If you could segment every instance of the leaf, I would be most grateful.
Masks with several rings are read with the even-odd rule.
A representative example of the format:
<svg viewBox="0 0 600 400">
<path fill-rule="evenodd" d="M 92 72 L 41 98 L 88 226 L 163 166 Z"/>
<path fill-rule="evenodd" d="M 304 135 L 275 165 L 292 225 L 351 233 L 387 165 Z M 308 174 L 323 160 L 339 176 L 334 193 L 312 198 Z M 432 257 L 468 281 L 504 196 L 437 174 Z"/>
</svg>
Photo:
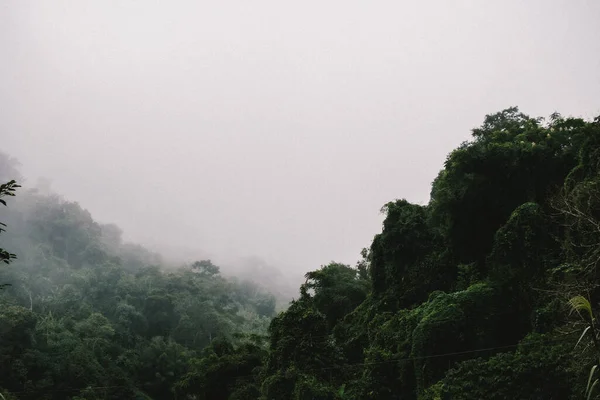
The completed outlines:
<svg viewBox="0 0 600 400">
<path fill-rule="evenodd" d="M 597 378 L 592 385 L 588 394 L 587 399 L 588 400 L 590 400 L 591 396 L 596 385 L 597 385 L 599 381 Z"/>
<path fill-rule="evenodd" d="M 583 338 L 584 336 L 591 327 L 592 326 L 587 326 L 583 332 L 582 333 L 574 348 L 576 348 Z"/>
<path fill-rule="evenodd" d="M 587 313 L 591 321 L 593 321 L 593 315 L 591 305 L 589 301 L 585 297 L 578 295 L 569 300 L 569 304 L 571 305 L 572 311 L 577 311 L 578 313 L 583 312 Z"/>
<path fill-rule="evenodd" d="M 587 385 L 586 388 L 586 395 L 590 389 L 590 383 L 595 372 L 598 366 L 599 365 L 595 365 L 591 368 L 590 372 Z"/>
</svg>

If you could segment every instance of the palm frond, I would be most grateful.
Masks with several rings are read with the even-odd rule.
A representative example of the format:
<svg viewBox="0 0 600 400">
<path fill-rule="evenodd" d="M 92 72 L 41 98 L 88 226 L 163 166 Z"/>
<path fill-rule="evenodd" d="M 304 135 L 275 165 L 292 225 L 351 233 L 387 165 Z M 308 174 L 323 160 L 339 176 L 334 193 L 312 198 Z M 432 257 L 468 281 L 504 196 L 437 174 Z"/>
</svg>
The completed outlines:
<svg viewBox="0 0 600 400">
<path fill-rule="evenodd" d="M 569 299 L 569 303 L 573 311 L 577 311 L 581 315 L 582 312 L 588 315 L 590 321 L 593 321 L 593 315 L 592 308 L 590 302 L 583 296 L 579 295 Z"/>
</svg>

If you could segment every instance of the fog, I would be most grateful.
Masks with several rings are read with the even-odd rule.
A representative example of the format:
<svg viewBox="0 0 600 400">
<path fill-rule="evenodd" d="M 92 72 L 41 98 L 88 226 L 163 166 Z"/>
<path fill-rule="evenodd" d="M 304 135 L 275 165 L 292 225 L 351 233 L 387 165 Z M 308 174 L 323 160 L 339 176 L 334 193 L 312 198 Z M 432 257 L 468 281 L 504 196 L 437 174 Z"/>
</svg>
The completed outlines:
<svg viewBox="0 0 600 400">
<path fill-rule="evenodd" d="M 27 185 L 34 185 L 39 177 L 50 179 L 53 190 L 87 208 L 98 221 L 118 223 L 126 238 L 167 254 L 193 257 L 197 254 L 231 260 L 255 255 L 291 274 L 300 274 L 333 260 L 353 264 L 381 226 L 380 206 L 398 197 L 426 204 L 430 187 L 447 154 L 470 136 L 470 129 L 482 123 L 484 115 L 515 105 L 530 115 L 546 116 L 553 112 L 589 118 L 600 114 L 600 2 L 596 1 L 315 1 L 35 1 L 13 0 L 0 3 L 0 133 L 2 150 L 20 160 Z"/>
</svg>

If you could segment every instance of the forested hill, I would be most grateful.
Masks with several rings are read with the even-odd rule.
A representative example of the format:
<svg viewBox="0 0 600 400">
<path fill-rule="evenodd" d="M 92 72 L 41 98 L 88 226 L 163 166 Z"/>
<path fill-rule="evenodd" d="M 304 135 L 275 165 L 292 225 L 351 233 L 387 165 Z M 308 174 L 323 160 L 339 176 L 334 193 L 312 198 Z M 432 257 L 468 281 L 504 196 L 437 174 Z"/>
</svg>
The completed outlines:
<svg viewBox="0 0 600 400">
<path fill-rule="evenodd" d="M 273 310 L 266 298 L 221 279 L 208 261 L 172 274 L 149 267 L 153 256 L 113 240 L 78 206 L 52 198 L 27 193 L 21 202 L 9 197 L 8 228 L 28 241 L 3 241 L 2 247 L 19 257 L 2 271 L 1 280 L 14 284 L 3 291 L 0 315 L 0 390 L 7 399 L 258 399 L 269 400 L 420 399 L 576 399 L 597 396 L 598 326 L 594 316 L 600 295 L 596 273 L 600 260 L 600 118 L 590 121 L 553 114 L 547 119 L 531 118 L 513 108 L 487 116 L 470 141 L 453 150 L 432 186 L 430 203 L 424 206 L 397 199 L 383 206 L 384 225 L 355 267 L 333 263 L 307 273 L 298 298 L 271 321 L 264 346 L 258 336 L 235 336 L 230 325 L 240 321 L 243 332 L 260 332 L 261 321 Z"/>
<path fill-rule="evenodd" d="M 160 256 L 138 245 L 123 243 L 118 226 L 98 224 L 79 204 L 63 200 L 58 196 L 4 184 L 2 190 L 1 222 L 6 225 L 1 237 L 4 259 L 11 263 L 0 267 L 0 284 L 6 285 L 0 293 L 0 393 L 7 399 L 172 399 L 178 384 L 185 380 L 192 367 L 199 365 L 219 347 L 242 343 L 249 355 L 248 372 L 254 361 L 259 366 L 269 322 L 275 311 L 275 298 L 250 281 L 236 281 L 222 277 L 218 266 L 205 259 L 177 269 L 164 269 Z M 14 161 L 2 154 L 0 176 L 4 182 L 18 175 Z"/>
<path fill-rule="evenodd" d="M 553 114 L 546 120 L 527 117 L 514 107 L 486 117 L 481 127 L 473 130 L 473 139 L 452 151 L 432 186 L 429 205 L 423 206 L 400 200 L 385 204 L 382 232 L 376 236 L 358 269 L 352 272 L 334 264 L 308 274 L 302 297 L 270 324 L 270 352 L 262 373 L 262 392 L 265 399 L 561 399 L 583 398 L 590 369 L 600 353 L 595 344 L 596 321 L 589 322 L 598 301 L 597 268 L 600 261 L 600 119 L 586 121 Z M 590 296 L 591 308 L 585 299 L 576 295 Z M 586 333 L 574 351 L 582 331 Z"/>
</svg>

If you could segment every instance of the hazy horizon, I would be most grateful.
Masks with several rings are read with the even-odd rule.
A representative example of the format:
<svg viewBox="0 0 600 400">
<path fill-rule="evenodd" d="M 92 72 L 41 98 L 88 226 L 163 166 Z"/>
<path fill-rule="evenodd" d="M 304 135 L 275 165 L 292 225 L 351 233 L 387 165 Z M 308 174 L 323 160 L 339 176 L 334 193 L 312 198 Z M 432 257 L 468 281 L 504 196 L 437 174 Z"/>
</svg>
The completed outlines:
<svg viewBox="0 0 600 400">
<path fill-rule="evenodd" d="M 455 2 L 438 1 L 425 3 L 344 1 L 288 3 L 272 1 L 224 2 L 60 1 L 5 1 L 0 7 L 0 132 L 3 151 L 18 159 L 29 185 L 41 177 L 51 180 L 53 190 L 89 210 L 98 221 L 120 225 L 126 239 L 166 252 L 186 249 L 224 259 L 257 256 L 284 270 L 300 274 L 333 260 L 353 264 L 381 227 L 380 207 L 399 197 L 425 205 L 431 184 L 449 152 L 456 148 L 488 114 L 514 105 L 531 116 L 547 116 L 553 112 L 588 118 L 600 115 L 600 2 L 533 1 Z"/>
</svg>

